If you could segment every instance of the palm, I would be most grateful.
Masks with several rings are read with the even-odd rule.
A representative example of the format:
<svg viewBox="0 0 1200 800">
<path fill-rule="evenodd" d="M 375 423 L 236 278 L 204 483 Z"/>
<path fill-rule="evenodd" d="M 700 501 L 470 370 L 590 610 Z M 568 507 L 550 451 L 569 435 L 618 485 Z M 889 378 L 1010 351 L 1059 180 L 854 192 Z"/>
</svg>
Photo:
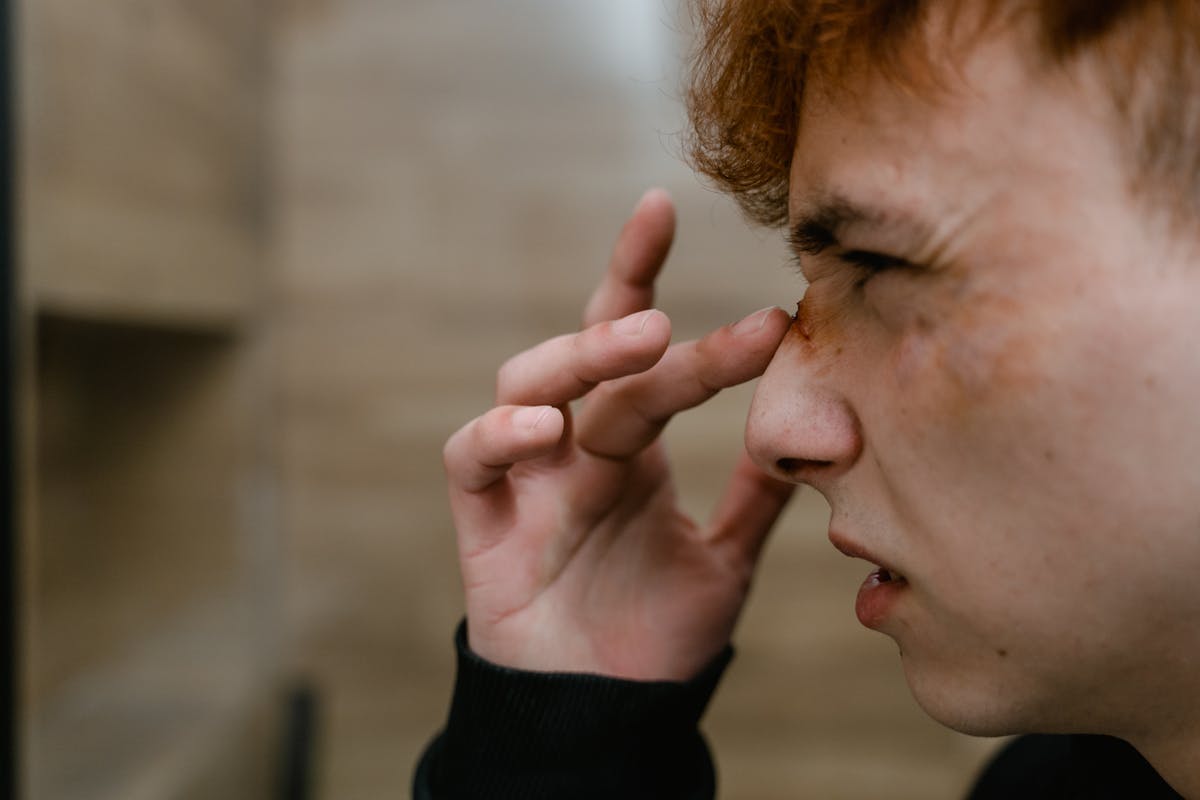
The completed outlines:
<svg viewBox="0 0 1200 800">
<path fill-rule="evenodd" d="M 633 460 L 619 464 L 581 452 L 574 453 L 567 468 L 537 462 L 519 465 L 510 476 L 514 526 L 495 547 L 464 558 L 462 567 L 467 583 L 478 588 L 469 595 L 468 618 L 493 621 L 488 634 L 501 641 L 518 642 L 523 652 L 507 654 L 509 660 L 546 662 L 546 668 L 567 671 L 587 668 L 607 674 L 634 676 L 693 673 L 727 641 L 746 592 L 751 565 L 705 539 L 702 527 L 680 511 L 661 444 L 656 442 Z M 488 576 L 505 576 L 505 580 L 488 580 Z M 568 505 L 568 496 L 580 502 Z"/>
</svg>

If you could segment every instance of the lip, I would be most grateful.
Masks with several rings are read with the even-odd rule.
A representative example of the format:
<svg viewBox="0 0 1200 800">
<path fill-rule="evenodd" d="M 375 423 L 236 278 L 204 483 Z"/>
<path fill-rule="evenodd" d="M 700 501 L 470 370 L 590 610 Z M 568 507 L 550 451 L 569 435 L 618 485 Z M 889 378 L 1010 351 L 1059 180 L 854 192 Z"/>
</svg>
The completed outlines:
<svg viewBox="0 0 1200 800">
<path fill-rule="evenodd" d="M 902 574 L 891 565 L 883 561 L 863 545 L 852 540 L 841 532 L 829 530 L 828 537 L 834 548 L 846 556 L 867 561 L 881 568 L 897 574 Z"/>
<path fill-rule="evenodd" d="M 875 557 L 865 546 L 851 540 L 842 533 L 830 530 L 828 536 L 835 549 L 849 557 L 865 560 L 876 566 L 863 582 L 858 591 L 855 606 L 856 615 L 861 624 L 870 629 L 880 629 L 908 587 L 908 581 L 899 571 Z"/>
</svg>

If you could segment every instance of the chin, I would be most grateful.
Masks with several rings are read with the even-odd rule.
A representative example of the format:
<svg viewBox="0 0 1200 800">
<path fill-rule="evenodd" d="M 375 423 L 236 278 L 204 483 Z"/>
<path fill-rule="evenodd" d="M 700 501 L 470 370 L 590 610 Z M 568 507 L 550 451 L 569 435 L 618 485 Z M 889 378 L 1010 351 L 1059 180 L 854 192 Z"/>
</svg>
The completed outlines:
<svg viewBox="0 0 1200 800">
<path fill-rule="evenodd" d="M 985 709 L 962 703 L 946 702 L 946 698 L 931 698 L 914 692 L 914 696 L 919 706 L 933 719 L 946 727 L 963 734 L 978 737 L 995 737 L 1036 732 L 1034 727 L 1020 722 L 994 709 Z"/>
<path fill-rule="evenodd" d="M 907 683 L 914 698 L 923 711 L 940 724 L 963 734 L 981 737 L 996 737 L 1016 734 L 1057 732 L 1063 728 L 1046 713 L 1055 706 L 1036 698 L 1029 688 L 1012 679 L 1011 671 L 973 670 L 963 665 L 943 664 L 937 668 L 901 653 Z"/>
</svg>

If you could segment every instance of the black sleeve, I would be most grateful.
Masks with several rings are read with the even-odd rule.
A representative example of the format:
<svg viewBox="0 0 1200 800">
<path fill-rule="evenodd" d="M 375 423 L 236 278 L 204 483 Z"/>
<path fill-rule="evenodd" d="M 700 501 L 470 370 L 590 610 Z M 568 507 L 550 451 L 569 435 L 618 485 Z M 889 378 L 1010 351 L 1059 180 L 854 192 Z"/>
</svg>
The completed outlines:
<svg viewBox="0 0 1200 800">
<path fill-rule="evenodd" d="M 697 725 L 733 652 L 728 646 L 698 676 L 687 682 L 640 682 L 587 674 L 527 672 L 493 665 L 468 650 L 464 622 L 456 632 L 457 677 L 447 725 L 421 757 L 414 779 L 413 793 L 415 800 L 505 800 L 598 799 L 710 800 L 715 794 L 715 775 L 709 751 Z"/>
<path fill-rule="evenodd" d="M 985 769 L 968 800 L 1095 800 L 1182 800 L 1133 747 L 1118 738 L 1095 735 L 1028 735 L 1016 739 L 1001 751 Z"/>
</svg>

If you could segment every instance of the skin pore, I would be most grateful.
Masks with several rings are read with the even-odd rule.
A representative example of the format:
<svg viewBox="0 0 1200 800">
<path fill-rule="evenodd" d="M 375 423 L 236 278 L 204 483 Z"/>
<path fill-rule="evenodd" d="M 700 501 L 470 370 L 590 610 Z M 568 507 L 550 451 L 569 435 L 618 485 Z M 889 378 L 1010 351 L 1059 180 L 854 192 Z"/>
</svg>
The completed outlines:
<svg viewBox="0 0 1200 800">
<path fill-rule="evenodd" d="M 1199 395 L 1200 259 L 1193 231 L 1170 226 L 1133 190 L 1132 160 L 1122 148 L 1110 106 L 1083 61 L 1067 70 L 1040 65 L 1020 33 L 1009 31 L 981 42 L 954 76 L 953 90 L 928 101 L 865 71 L 835 89 L 817 82 L 806 89 L 791 177 L 792 241 L 809 284 L 792 328 L 760 381 L 747 424 L 747 448 L 760 467 L 777 478 L 813 484 L 831 504 L 830 531 L 905 576 L 908 586 L 878 628 L 897 642 L 907 680 L 918 702 L 937 720 L 968 733 L 1067 732 L 1116 734 L 1130 741 L 1184 795 L 1200 796 L 1200 593 L 1200 429 L 1195 416 Z"/>
</svg>

